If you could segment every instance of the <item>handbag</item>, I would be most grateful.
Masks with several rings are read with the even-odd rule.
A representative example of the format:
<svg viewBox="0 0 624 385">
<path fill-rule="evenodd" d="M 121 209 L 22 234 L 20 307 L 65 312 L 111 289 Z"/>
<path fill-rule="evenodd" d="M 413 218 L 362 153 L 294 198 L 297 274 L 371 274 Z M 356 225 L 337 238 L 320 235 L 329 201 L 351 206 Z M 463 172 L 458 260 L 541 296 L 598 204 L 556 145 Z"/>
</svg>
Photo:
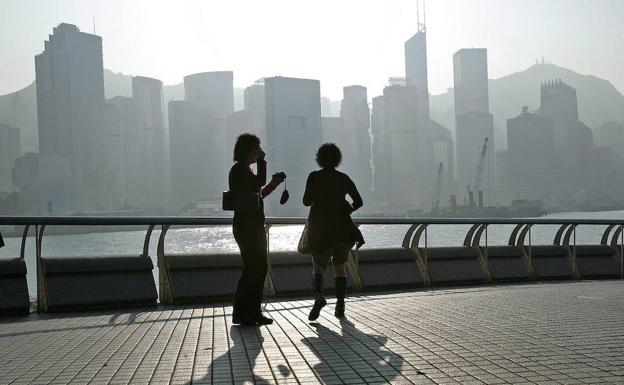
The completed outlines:
<svg viewBox="0 0 624 385">
<path fill-rule="evenodd" d="M 309 223 L 310 222 L 306 221 L 304 228 L 300 237 L 297 249 L 298 252 L 302 254 L 308 254 L 311 252 L 309 242 L 308 229 L 309 231 Z"/>
<path fill-rule="evenodd" d="M 244 192 L 224 191 L 222 197 L 222 209 L 225 211 L 236 211 L 248 214 L 252 214 L 260 212 L 260 195 L 257 193 Z"/>
</svg>

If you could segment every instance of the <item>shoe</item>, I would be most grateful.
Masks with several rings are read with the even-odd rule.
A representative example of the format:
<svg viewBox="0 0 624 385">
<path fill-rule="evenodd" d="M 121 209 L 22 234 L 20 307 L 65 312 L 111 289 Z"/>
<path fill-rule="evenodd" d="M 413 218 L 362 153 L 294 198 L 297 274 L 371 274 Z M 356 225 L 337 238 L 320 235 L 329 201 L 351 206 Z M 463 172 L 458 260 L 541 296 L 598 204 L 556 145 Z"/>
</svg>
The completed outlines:
<svg viewBox="0 0 624 385">
<path fill-rule="evenodd" d="M 335 286 L 337 302 L 336 302 L 334 315 L 338 318 L 344 318 L 345 314 L 345 303 L 346 287 L 347 281 L 346 277 L 335 277 Z"/>
<path fill-rule="evenodd" d="M 274 320 L 263 315 L 261 315 L 257 318 L 256 323 L 257 325 L 261 326 L 265 325 L 269 325 L 273 323 L 274 321 Z"/>
<path fill-rule="evenodd" d="M 335 306 L 335 310 L 334 315 L 338 318 L 344 318 L 345 314 L 345 303 L 344 299 L 338 299 Z"/>
<path fill-rule="evenodd" d="M 318 296 L 315 300 L 314 304 L 309 314 L 308 319 L 310 321 L 314 321 L 319 318 L 321 309 L 325 306 L 326 306 L 327 302 L 325 298 L 321 296 Z"/>
</svg>

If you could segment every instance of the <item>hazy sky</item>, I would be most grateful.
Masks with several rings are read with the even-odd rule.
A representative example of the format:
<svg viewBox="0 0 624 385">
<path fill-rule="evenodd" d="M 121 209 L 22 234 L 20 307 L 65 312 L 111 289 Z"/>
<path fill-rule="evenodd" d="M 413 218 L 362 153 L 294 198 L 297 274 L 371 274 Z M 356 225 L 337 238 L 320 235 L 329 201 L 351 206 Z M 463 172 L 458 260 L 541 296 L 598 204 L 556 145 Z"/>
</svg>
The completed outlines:
<svg viewBox="0 0 624 385">
<path fill-rule="evenodd" d="M 235 86 L 245 87 L 261 77 L 277 75 L 321 79 L 322 94 L 340 100 L 344 85 L 361 84 L 369 87 L 369 98 L 380 93 L 389 76 L 404 76 L 403 44 L 416 30 L 416 0 L 225 0 L 221 1 L 93 0 L 0 0 L 0 95 L 23 88 L 34 79 L 34 55 L 42 51 L 44 41 L 55 25 L 64 22 L 76 24 L 83 31 L 92 32 L 95 16 L 96 34 L 103 36 L 104 67 L 122 73 L 156 77 L 168 84 L 181 82 L 184 75 L 196 72 L 218 70 L 233 70 Z M 609 80 L 620 90 L 624 92 L 624 0 L 428 0 L 427 5 L 430 92 L 439 94 L 452 84 L 452 54 L 461 47 L 484 47 L 488 49 L 490 77 L 494 78 L 527 68 L 544 55 L 546 61 Z"/>
</svg>

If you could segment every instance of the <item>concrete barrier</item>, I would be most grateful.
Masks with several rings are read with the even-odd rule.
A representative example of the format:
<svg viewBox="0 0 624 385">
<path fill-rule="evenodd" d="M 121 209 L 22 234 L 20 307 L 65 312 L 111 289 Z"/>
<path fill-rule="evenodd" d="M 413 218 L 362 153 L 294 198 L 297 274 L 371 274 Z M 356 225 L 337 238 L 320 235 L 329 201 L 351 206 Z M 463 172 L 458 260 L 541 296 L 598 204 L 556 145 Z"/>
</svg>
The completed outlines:
<svg viewBox="0 0 624 385">
<path fill-rule="evenodd" d="M 153 265 L 151 259 L 146 256 L 99 256 L 97 257 L 40 257 L 40 280 L 42 286 L 39 299 L 42 311 L 62 311 L 117 307 L 156 306 L 157 294 L 153 277 Z"/>
<path fill-rule="evenodd" d="M 576 258 L 576 262 L 581 278 L 620 278 L 620 262 L 618 256 L 617 251 L 614 247 L 607 245 L 578 245 L 572 248 Z"/>
<path fill-rule="evenodd" d="M 402 248 L 373 248 L 361 249 L 356 252 L 357 269 L 364 290 L 369 290 L 404 287 L 416 287 L 423 286 L 425 281 L 416 263 L 417 259 L 416 253 L 412 249 L 400 247 Z"/>
<path fill-rule="evenodd" d="M 532 265 L 535 273 L 536 279 L 574 279 L 574 270 L 570 260 L 569 253 L 565 246 L 555 245 L 541 245 L 539 246 L 532 246 L 527 248 L 528 252 L 530 253 Z"/>
<path fill-rule="evenodd" d="M 521 246 L 514 246 L 506 245 L 504 246 L 489 246 L 486 248 L 481 248 L 481 252 L 486 256 L 486 263 L 493 281 L 517 281 L 528 280 L 530 276 L 528 262 L 525 257 Z"/>
<path fill-rule="evenodd" d="M 28 314 L 30 309 L 28 290 L 26 278 L 27 271 L 25 261 L 20 258 L 14 258 L 8 259 L 4 258 L 0 260 L 0 315 L 5 315 Z"/>
<path fill-rule="evenodd" d="M 304 255 L 294 251 L 280 251 L 270 253 L 271 274 L 276 295 L 280 296 L 296 294 L 308 294 L 312 293 L 312 275 L 313 271 L 312 258 L 310 255 Z M 324 285 L 326 293 L 332 293 L 335 288 L 333 265 L 330 264 L 325 274 Z M 353 273 L 349 262 L 347 262 L 347 287 L 353 291 L 354 285 Z"/>
<path fill-rule="evenodd" d="M 169 254 L 164 256 L 164 260 L 166 272 L 161 272 L 161 302 L 169 304 L 208 303 L 225 299 L 229 300 L 233 298 L 238 280 L 241 274 L 242 264 L 240 255 L 235 253 L 221 253 L 219 254 Z"/>
<path fill-rule="evenodd" d="M 441 284 L 484 283 L 486 280 L 486 274 L 482 267 L 482 263 L 478 252 L 475 248 L 467 246 L 461 247 L 432 247 L 419 250 L 422 256 L 426 254 L 427 266 L 432 285 Z"/>
</svg>

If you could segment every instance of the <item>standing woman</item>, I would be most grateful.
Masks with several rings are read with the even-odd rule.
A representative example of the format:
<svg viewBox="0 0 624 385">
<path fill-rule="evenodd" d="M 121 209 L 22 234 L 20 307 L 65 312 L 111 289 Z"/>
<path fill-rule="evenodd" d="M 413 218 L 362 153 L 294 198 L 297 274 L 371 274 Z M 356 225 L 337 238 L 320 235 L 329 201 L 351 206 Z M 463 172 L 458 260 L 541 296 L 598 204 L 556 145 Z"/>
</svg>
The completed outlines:
<svg viewBox="0 0 624 385">
<path fill-rule="evenodd" d="M 265 278 L 267 273 L 267 247 L 264 220 L 263 198 L 269 195 L 286 177 L 283 173 L 276 174 L 268 185 L 264 186 L 266 182 L 267 163 L 264 159 L 265 155 L 260 146 L 260 141 L 257 136 L 247 133 L 238 136 L 234 149 L 234 164 L 229 173 L 229 188 L 231 193 L 235 194 L 237 202 L 234 207 L 233 228 L 233 233 L 241 253 L 243 268 L 237 287 L 234 303 L 232 322 L 246 326 L 271 324 L 273 320 L 262 315 L 261 306 Z M 252 163 L 257 163 L 257 174 L 253 173 L 250 167 Z"/>
<path fill-rule="evenodd" d="M 336 170 L 342 159 L 341 151 L 334 143 L 327 143 L 320 146 L 316 155 L 316 162 L 322 169 L 310 173 L 307 180 L 303 200 L 304 206 L 311 206 L 308 219 L 308 243 L 313 259 L 313 287 L 315 295 L 315 301 L 308 320 L 316 320 L 319 316 L 321 310 L 327 303 L 323 295 L 323 276 L 331 258 L 335 269 L 335 287 L 337 300 L 335 310 L 335 316 L 339 318 L 344 317 L 345 307 L 346 281 L 345 266 L 350 251 L 356 242 L 358 249 L 364 242 L 363 236 L 352 220 L 350 214 L 364 205 L 363 201 L 353 181 L 345 174 Z M 346 195 L 350 196 L 353 203 L 346 202 Z"/>
</svg>

